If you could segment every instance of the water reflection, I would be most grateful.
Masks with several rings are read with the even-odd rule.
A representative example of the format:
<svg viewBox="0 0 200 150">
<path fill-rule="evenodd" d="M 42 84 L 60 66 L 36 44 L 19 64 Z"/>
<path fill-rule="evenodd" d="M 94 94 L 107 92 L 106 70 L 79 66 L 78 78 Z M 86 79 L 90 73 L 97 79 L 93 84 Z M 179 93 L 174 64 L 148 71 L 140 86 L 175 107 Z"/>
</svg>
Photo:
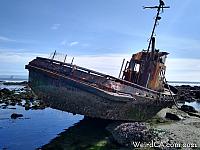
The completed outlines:
<svg viewBox="0 0 200 150">
<path fill-rule="evenodd" d="M 60 133 L 59 136 L 54 139 L 48 144 L 44 145 L 42 148 L 43 150 L 56 149 L 65 150 L 63 149 L 70 150 L 84 150 L 89 149 L 94 150 L 98 149 L 99 150 L 101 149 L 106 150 L 115 149 L 116 145 L 109 143 L 108 136 L 109 138 L 109 134 L 105 128 L 111 121 L 106 120 L 96 119 L 85 118 L 73 126 L 69 128 L 64 132 Z"/>
<path fill-rule="evenodd" d="M 0 108 L 0 149 L 19 150 L 28 150 L 26 149 L 32 150 L 45 144 L 49 142 L 49 141 L 57 136 L 57 134 L 63 131 L 63 129 L 68 128 L 72 126 L 76 123 L 83 119 L 83 116 L 79 115 L 74 115 L 70 113 L 64 112 L 57 110 L 49 108 L 47 108 L 43 110 L 30 110 L 26 111 L 23 107 L 19 106 L 15 105 L 17 106 L 12 106 L 13 109 L 4 109 Z M 12 113 L 18 113 L 23 114 L 24 117 L 16 119 L 17 120 L 10 119 L 10 117 Z M 10 108 L 11 106 L 7 107 Z"/>
</svg>

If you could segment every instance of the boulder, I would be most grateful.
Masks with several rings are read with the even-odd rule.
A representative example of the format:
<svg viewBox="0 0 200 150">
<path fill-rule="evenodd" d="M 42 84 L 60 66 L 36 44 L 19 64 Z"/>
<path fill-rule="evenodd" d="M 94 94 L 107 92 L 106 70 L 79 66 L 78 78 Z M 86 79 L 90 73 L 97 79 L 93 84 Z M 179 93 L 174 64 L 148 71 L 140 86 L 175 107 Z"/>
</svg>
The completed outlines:
<svg viewBox="0 0 200 150">
<path fill-rule="evenodd" d="M 29 110 L 31 105 L 29 102 L 27 102 L 24 104 L 25 110 Z"/>
<path fill-rule="evenodd" d="M 196 99 L 200 99 L 200 91 L 196 91 L 195 93 L 195 97 Z"/>
<path fill-rule="evenodd" d="M 22 114 L 13 113 L 11 116 L 11 119 L 16 119 L 20 117 L 24 117 L 23 116 Z"/>
<path fill-rule="evenodd" d="M 196 113 L 198 111 L 196 110 L 195 109 L 195 108 L 191 106 L 186 105 L 182 105 L 181 108 L 182 111 L 187 112 L 191 112 Z"/>
<path fill-rule="evenodd" d="M 116 125 L 111 126 L 113 127 L 107 127 L 107 128 L 111 133 L 114 140 L 119 144 L 125 146 L 132 146 L 132 143 L 135 142 L 148 142 L 152 140 L 154 136 L 153 137 L 153 132 L 150 128 L 150 126 L 146 123 L 142 123 L 134 122 L 132 123 L 123 123 Z"/>
<path fill-rule="evenodd" d="M 177 121 L 181 120 L 181 119 L 178 115 L 168 112 L 167 111 L 165 118 L 172 120 L 176 120 Z"/>
</svg>

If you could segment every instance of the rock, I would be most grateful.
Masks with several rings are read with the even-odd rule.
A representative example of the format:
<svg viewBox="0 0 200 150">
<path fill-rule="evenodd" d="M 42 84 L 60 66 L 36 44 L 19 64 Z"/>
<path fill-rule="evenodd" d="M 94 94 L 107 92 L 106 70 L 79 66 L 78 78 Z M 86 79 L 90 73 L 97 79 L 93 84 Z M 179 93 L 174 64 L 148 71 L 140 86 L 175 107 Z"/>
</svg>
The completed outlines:
<svg viewBox="0 0 200 150">
<path fill-rule="evenodd" d="M 199 117 L 200 119 L 200 113 L 192 113 L 188 112 L 189 115 L 192 116 Z"/>
<path fill-rule="evenodd" d="M 181 85 L 180 87 L 187 89 L 190 89 L 192 87 L 189 85 Z"/>
<path fill-rule="evenodd" d="M 13 113 L 11 116 L 11 119 L 16 119 L 20 117 L 24 117 L 23 116 L 22 114 Z"/>
<path fill-rule="evenodd" d="M 24 105 L 20 102 L 18 102 L 17 105 L 22 106 Z"/>
<path fill-rule="evenodd" d="M 8 96 L 14 93 L 13 92 L 13 91 L 8 90 L 10 89 L 4 88 L 0 90 L 0 96 L 4 96 L 2 95 Z"/>
<path fill-rule="evenodd" d="M 198 111 L 196 110 L 195 109 L 195 108 L 191 106 L 186 105 L 182 105 L 181 108 L 182 111 L 187 112 L 191 112 L 196 113 Z"/>
<path fill-rule="evenodd" d="M 200 91 L 196 91 L 195 93 L 195 97 L 196 99 L 200 99 Z"/>
<path fill-rule="evenodd" d="M 31 102 L 34 102 L 36 100 L 36 96 L 34 94 L 31 90 L 30 88 L 26 88 L 15 90 L 10 90 L 6 88 L 2 89 L 0 89 L 0 103 L 5 103 L 7 105 L 15 106 L 17 104 L 22 105 L 22 100 L 24 100 L 27 102 L 22 106 L 25 107 L 25 110 L 29 110 L 31 107 Z M 43 103 L 37 102 L 39 103 L 38 106 L 33 107 L 36 109 L 43 109 L 45 108 L 45 104 Z M 23 84 L 26 82 L 21 83 Z M 6 109 L 6 107 L 3 108 Z"/>
<path fill-rule="evenodd" d="M 38 109 L 40 109 L 40 106 L 38 105 L 34 105 L 30 108 L 37 110 Z"/>
<path fill-rule="evenodd" d="M 7 106 L 3 106 L 2 109 L 7 109 Z"/>
<path fill-rule="evenodd" d="M 2 84 L 7 85 L 20 85 L 25 86 L 29 83 L 27 81 L 24 81 L 20 82 L 5 82 Z"/>
<path fill-rule="evenodd" d="M 4 104 L 9 105 L 9 102 L 7 101 L 4 102 L 6 103 Z"/>
<path fill-rule="evenodd" d="M 154 136 L 152 131 L 147 123 L 141 123 L 136 122 L 132 123 L 122 123 L 117 125 L 113 125 L 113 127 L 109 127 L 107 128 L 111 133 L 113 137 L 114 140 L 121 145 L 128 146 L 132 146 L 132 142 L 136 141 L 141 142 L 148 142 L 152 140 Z"/>
<path fill-rule="evenodd" d="M 29 104 L 31 103 L 26 102 L 24 106 L 25 108 L 25 110 L 29 110 L 31 105 Z"/>
<path fill-rule="evenodd" d="M 45 109 L 46 108 L 46 104 L 41 100 L 34 100 L 36 101 L 32 102 L 32 109 Z"/>
<path fill-rule="evenodd" d="M 14 107 L 10 107 L 7 109 L 17 109 Z"/>
<path fill-rule="evenodd" d="M 200 99 L 200 87 L 196 86 L 192 87 L 192 86 L 183 85 L 181 86 L 176 87 L 178 86 L 175 87 L 178 89 L 178 93 L 179 97 L 178 101 L 183 101 L 192 102 L 196 100 L 196 99 Z"/>
<path fill-rule="evenodd" d="M 179 116 L 175 114 L 168 112 L 167 111 L 165 118 L 172 120 L 176 120 L 177 121 L 181 120 Z"/>
<path fill-rule="evenodd" d="M 17 104 L 15 102 L 11 102 L 10 104 L 11 106 L 15 106 Z"/>
<path fill-rule="evenodd" d="M 4 88 L 0 90 L 1 92 L 5 93 L 9 93 L 11 91 L 9 89 L 5 88 Z"/>
</svg>

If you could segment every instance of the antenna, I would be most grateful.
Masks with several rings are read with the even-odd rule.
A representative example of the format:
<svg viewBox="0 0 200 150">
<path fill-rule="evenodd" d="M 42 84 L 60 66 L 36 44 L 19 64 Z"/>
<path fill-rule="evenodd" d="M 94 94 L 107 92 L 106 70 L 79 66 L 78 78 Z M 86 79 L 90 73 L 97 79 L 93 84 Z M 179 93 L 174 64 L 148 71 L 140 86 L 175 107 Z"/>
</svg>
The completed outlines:
<svg viewBox="0 0 200 150">
<path fill-rule="evenodd" d="M 142 7 L 145 9 L 157 9 L 157 15 L 156 15 L 154 24 L 152 32 L 150 38 L 149 44 L 147 50 L 147 52 L 149 52 L 150 46 L 152 42 L 152 39 L 154 35 L 155 29 L 158 24 L 158 21 L 161 20 L 160 14 L 162 10 L 163 13 L 165 8 L 171 8 L 169 6 L 165 6 L 165 4 L 163 0 L 159 0 L 159 5 L 158 6 L 148 7 L 150 6 L 146 7 Z"/>
<path fill-rule="evenodd" d="M 73 56 L 71 63 L 72 64 L 73 64 L 74 58 Z"/>
<path fill-rule="evenodd" d="M 120 72 L 118 78 L 120 78 L 123 67 L 124 65 L 125 59 L 124 57 L 121 67 Z"/>
<path fill-rule="evenodd" d="M 52 59 L 53 60 L 56 54 L 56 49 L 53 54 Z"/>
<path fill-rule="evenodd" d="M 67 56 L 67 54 L 66 54 L 64 59 L 64 63 L 65 63 Z"/>
</svg>

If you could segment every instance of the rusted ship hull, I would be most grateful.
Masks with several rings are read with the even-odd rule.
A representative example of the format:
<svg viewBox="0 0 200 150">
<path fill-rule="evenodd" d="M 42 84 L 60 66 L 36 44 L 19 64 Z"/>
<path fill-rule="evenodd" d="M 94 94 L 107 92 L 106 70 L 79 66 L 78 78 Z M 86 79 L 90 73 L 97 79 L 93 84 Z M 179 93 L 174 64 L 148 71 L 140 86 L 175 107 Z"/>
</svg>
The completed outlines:
<svg viewBox="0 0 200 150">
<path fill-rule="evenodd" d="M 128 82 L 119 80 L 113 77 L 108 76 L 108 77 L 102 74 L 89 70 L 90 73 L 86 73 L 83 68 L 76 67 L 75 70 L 73 65 L 42 58 L 38 58 L 30 62 L 26 67 L 29 71 L 29 82 L 32 89 L 35 93 L 52 107 L 61 110 L 66 111 L 77 114 L 81 114 L 86 116 L 105 119 L 120 120 L 128 120 L 139 121 L 146 120 L 152 117 L 161 109 L 165 107 L 173 105 L 173 103 L 169 95 L 165 95 L 148 89 L 142 89 L 143 87 L 138 86 Z"/>
</svg>

